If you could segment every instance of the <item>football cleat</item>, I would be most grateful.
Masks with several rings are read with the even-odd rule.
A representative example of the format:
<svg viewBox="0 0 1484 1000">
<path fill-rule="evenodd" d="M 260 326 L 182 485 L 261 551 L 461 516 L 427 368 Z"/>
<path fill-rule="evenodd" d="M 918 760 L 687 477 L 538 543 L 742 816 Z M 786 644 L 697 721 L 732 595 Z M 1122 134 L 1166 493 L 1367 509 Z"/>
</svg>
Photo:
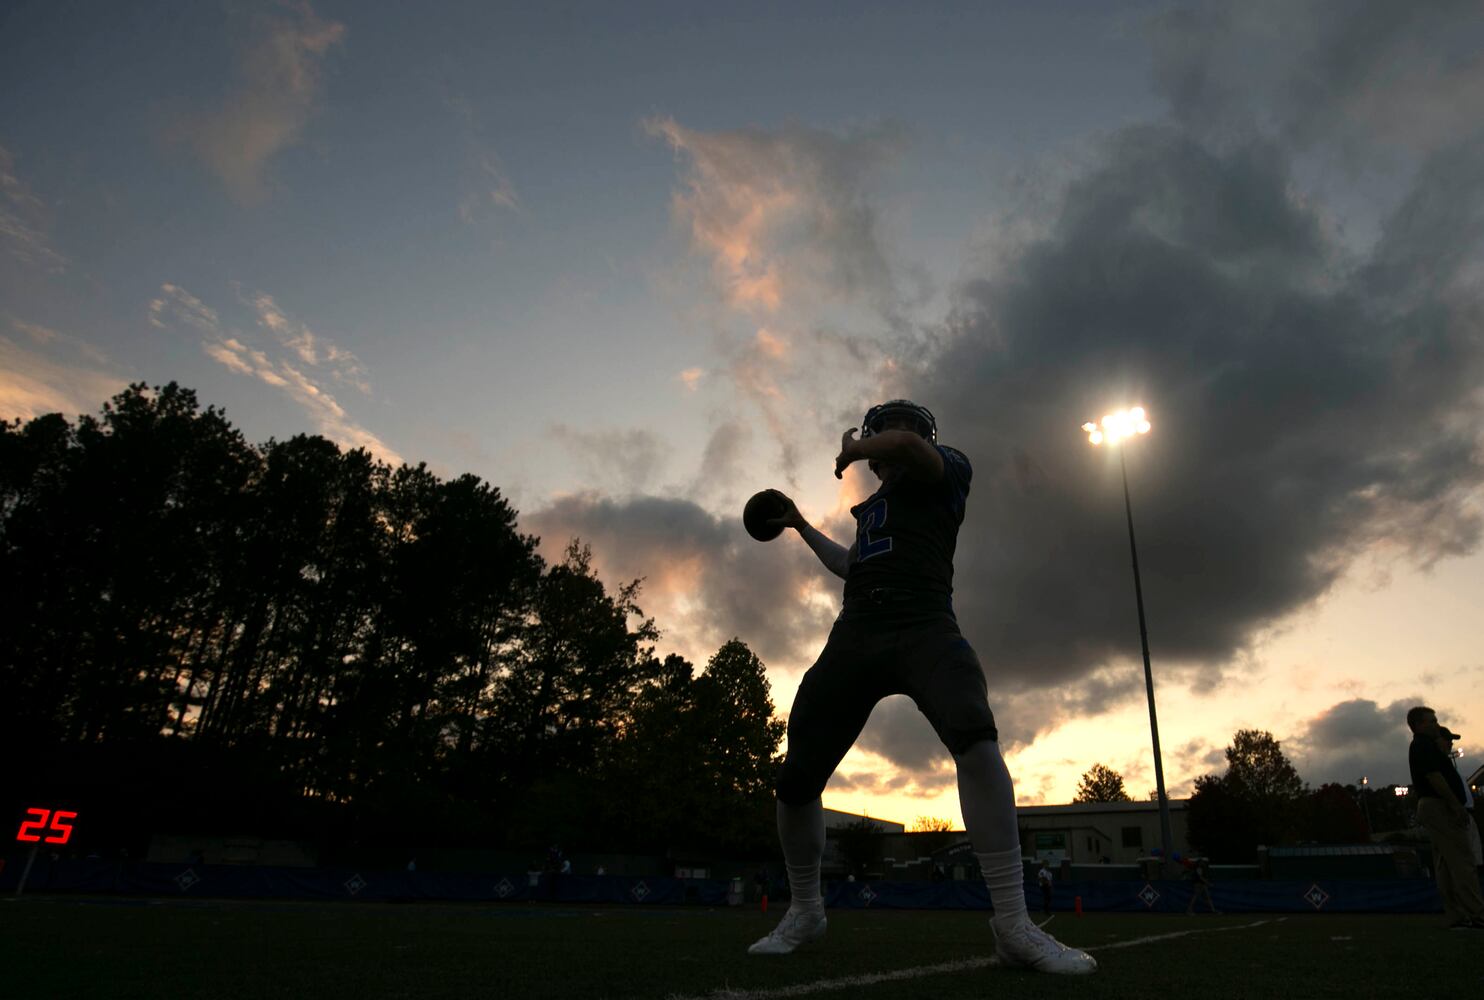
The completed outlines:
<svg viewBox="0 0 1484 1000">
<path fill-rule="evenodd" d="M 790 908 L 774 930 L 750 946 L 747 953 L 757 955 L 774 955 L 789 954 L 802 945 L 823 937 L 827 927 L 827 919 L 822 909 L 818 910 Z"/>
<path fill-rule="evenodd" d="M 1016 968 L 1027 968 L 1046 973 L 1069 975 L 1089 974 L 1097 970 L 1097 961 L 1085 952 L 1065 946 L 1028 920 L 1016 922 L 1009 930 L 996 932 L 996 958 L 1001 966 Z"/>
</svg>

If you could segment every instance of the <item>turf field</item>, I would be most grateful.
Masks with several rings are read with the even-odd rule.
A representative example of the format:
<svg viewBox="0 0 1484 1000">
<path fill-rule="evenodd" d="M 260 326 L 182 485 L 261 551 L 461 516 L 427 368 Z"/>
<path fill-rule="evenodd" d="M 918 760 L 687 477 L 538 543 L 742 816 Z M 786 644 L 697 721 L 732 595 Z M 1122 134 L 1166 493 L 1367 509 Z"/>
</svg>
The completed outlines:
<svg viewBox="0 0 1484 1000">
<path fill-rule="evenodd" d="M 1418 956 L 1430 956 L 1425 981 L 1429 996 L 1476 995 L 1484 983 L 1484 932 L 1446 932 L 1439 916 L 1241 916 L 1057 915 L 1047 929 L 1096 955 L 1102 968 L 1093 978 L 1067 979 L 990 967 L 988 920 L 984 914 L 931 911 L 831 911 L 828 938 L 793 956 L 769 959 L 747 956 L 745 946 L 770 928 L 777 914 L 702 908 L 578 907 L 542 904 L 454 905 L 135 900 L 33 897 L 0 902 L 0 991 L 8 997 L 382 998 L 651 998 L 655 1000 L 796 997 L 953 1000 L 989 997 L 1395 997 L 1419 990 Z"/>
</svg>

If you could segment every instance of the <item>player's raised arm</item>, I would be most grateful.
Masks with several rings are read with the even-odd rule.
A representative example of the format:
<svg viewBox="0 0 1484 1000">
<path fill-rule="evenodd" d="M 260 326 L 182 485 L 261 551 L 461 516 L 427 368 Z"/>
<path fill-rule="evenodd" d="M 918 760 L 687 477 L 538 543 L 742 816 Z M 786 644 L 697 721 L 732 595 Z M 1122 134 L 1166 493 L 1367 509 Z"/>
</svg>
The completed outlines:
<svg viewBox="0 0 1484 1000">
<path fill-rule="evenodd" d="M 912 478 L 928 482 L 936 482 L 943 478 L 944 472 L 942 457 L 932 443 L 913 431 L 893 428 L 884 429 L 862 439 L 855 439 L 856 428 L 852 428 L 843 433 L 840 453 L 836 459 L 835 476 L 842 479 L 844 470 L 856 460 L 900 466 Z"/>
<path fill-rule="evenodd" d="M 781 527 L 791 527 L 796 530 L 827 569 L 844 580 L 847 576 L 851 558 L 850 550 L 827 537 L 804 518 L 791 498 L 777 490 L 769 490 L 784 506 L 784 512 L 781 516 L 770 520 L 769 524 Z"/>
</svg>

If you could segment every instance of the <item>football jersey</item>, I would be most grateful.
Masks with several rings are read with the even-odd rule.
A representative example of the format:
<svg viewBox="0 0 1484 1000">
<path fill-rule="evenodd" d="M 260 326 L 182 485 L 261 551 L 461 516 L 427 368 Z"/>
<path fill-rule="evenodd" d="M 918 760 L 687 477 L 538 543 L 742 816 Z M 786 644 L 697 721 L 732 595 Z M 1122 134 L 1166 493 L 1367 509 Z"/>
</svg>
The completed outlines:
<svg viewBox="0 0 1484 1000">
<path fill-rule="evenodd" d="M 972 472 L 968 458 L 954 448 L 936 445 L 944 466 L 943 478 L 934 483 L 903 477 L 892 483 L 885 483 L 868 498 L 850 509 L 857 522 L 856 553 L 847 573 L 844 591 L 845 604 L 877 588 L 913 591 L 946 597 L 952 594 L 953 562 L 958 530 L 963 520 Z"/>
</svg>

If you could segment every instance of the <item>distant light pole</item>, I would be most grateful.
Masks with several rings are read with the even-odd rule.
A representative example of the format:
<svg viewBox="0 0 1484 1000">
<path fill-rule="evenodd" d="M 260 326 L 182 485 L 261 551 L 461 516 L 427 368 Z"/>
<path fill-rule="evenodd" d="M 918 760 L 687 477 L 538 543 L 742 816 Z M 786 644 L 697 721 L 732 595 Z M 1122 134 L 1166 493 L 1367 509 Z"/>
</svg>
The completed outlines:
<svg viewBox="0 0 1484 1000">
<path fill-rule="evenodd" d="M 1124 492 L 1144 667 L 1162 837 L 1162 868 L 1172 862 L 1172 832 L 1168 798 L 1165 789 L 1149 648 L 1126 467 L 1123 449 L 1118 447 Z M 1142 407 L 1133 408 L 1104 416 L 1100 423 L 1088 422 L 1081 426 L 1094 446 L 1105 442 L 1114 447 L 1125 439 L 1150 432 L 1151 426 Z"/>
<path fill-rule="evenodd" d="M 1368 776 L 1363 775 L 1360 780 L 1360 792 L 1359 796 L 1363 807 L 1364 818 L 1366 823 L 1368 837 L 1373 835 L 1373 831 L 1371 821 L 1369 814 L 1367 790 L 1368 792 Z"/>
</svg>

